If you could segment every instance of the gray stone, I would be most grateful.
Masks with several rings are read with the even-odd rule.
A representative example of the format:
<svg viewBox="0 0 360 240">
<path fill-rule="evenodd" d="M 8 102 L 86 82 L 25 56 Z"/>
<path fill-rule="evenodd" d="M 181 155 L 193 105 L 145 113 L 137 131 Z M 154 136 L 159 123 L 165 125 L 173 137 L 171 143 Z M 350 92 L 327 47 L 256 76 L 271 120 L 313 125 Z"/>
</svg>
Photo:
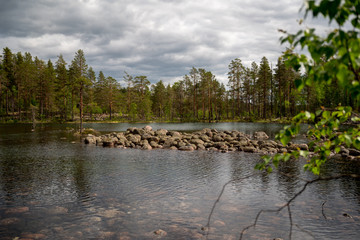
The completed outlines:
<svg viewBox="0 0 360 240">
<path fill-rule="evenodd" d="M 147 143 L 143 145 L 141 149 L 144 150 L 152 150 L 152 148 L 150 144 Z"/>
<path fill-rule="evenodd" d="M 200 150 L 205 150 L 206 149 L 204 145 L 200 144 L 198 146 L 197 144 L 197 149 Z"/>
<path fill-rule="evenodd" d="M 88 135 L 84 140 L 85 144 L 96 144 L 96 137 L 94 135 L 90 134 L 88 134 Z"/>
<path fill-rule="evenodd" d="M 182 137 L 182 136 L 179 132 L 175 131 L 171 131 L 170 133 L 169 131 L 170 136 L 172 136 L 172 137 L 181 139 Z"/>
<path fill-rule="evenodd" d="M 167 134 L 169 132 L 165 129 L 160 129 L 156 131 L 155 130 L 155 135 L 158 136 L 162 136 Z"/>
<path fill-rule="evenodd" d="M 131 134 L 127 136 L 127 139 L 131 142 L 135 144 L 138 144 L 141 140 L 141 136 L 137 134 Z"/>
<path fill-rule="evenodd" d="M 356 149 L 351 148 L 347 150 L 349 150 L 349 155 L 352 156 L 360 156 L 360 151 Z"/>
<path fill-rule="evenodd" d="M 152 131 L 152 127 L 148 125 L 143 128 L 146 132 L 148 132 Z"/>
<path fill-rule="evenodd" d="M 200 139 L 192 139 L 191 138 L 190 143 L 197 145 L 203 145 L 204 143 L 205 142 Z"/>
<path fill-rule="evenodd" d="M 247 147 L 243 147 L 242 150 L 242 151 L 247 152 L 251 152 L 252 153 L 256 152 L 256 148 L 251 146 L 245 146 Z"/>
<path fill-rule="evenodd" d="M 213 141 L 216 142 L 222 142 L 223 140 L 223 138 L 219 135 L 214 135 L 213 137 Z"/>
<path fill-rule="evenodd" d="M 253 136 L 254 139 L 259 140 L 265 140 L 269 138 L 269 137 L 265 132 L 261 131 L 257 132 L 255 132 Z"/>
<path fill-rule="evenodd" d="M 152 141 L 149 143 L 152 148 L 159 148 L 160 145 L 156 142 L 154 141 Z"/>
<path fill-rule="evenodd" d="M 182 146 L 184 147 L 180 147 L 179 150 L 184 151 L 192 151 L 196 150 L 192 147 L 194 146 Z"/>
<path fill-rule="evenodd" d="M 178 143 L 175 138 L 169 138 L 165 140 L 163 146 L 165 148 L 170 148 L 172 146 L 176 146 Z"/>
</svg>

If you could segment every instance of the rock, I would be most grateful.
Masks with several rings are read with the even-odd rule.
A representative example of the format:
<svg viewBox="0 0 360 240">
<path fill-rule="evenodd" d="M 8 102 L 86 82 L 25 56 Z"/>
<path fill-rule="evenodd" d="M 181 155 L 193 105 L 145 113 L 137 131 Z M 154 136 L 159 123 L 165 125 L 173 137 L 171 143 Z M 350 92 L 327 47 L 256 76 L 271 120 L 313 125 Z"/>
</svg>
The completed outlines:
<svg viewBox="0 0 360 240">
<path fill-rule="evenodd" d="M 146 133 L 144 129 L 141 129 L 135 128 L 133 132 L 133 134 L 137 134 L 141 136 L 142 135 L 144 135 Z"/>
<path fill-rule="evenodd" d="M 252 146 L 245 146 L 247 147 L 242 147 L 242 151 L 247 152 L 251 152 L 252 153 L 256 152 L 256 148 Z"/>
<path fill-rule="evenodd" d="M 115 142 L 115 144 L 125 146 L 126 145 L 126 141 L 128 141 L 125 136 L 120 136 L 119 138 L 118 136 L 118 141 Z"/>
<path fill-rule="evenodd" d="M 224 138 L 224 141 L 229 142 L 235 141 L 234 140 L 234 138 L 229 136 L 228 136 Z"/>
<path fill-rule="evenodd" d="M 341 154 L 343 156 L 348 156 L 350 152 L 349 149 L 348 149 L 343 146 L 341 146 L 341 148 L 339 152 L 339 154 Z"/>
<path fill-rule="evenodd" d="M 155 136 L 153 136 L 149 139 L 147 140 L 149 141 L 153 141 L 157 143 L 160 141 L 160 138 Z"/>
<path fill-rule="evenodd" d="M 206 149 L 209 151 L 218 151 L 218 149 L 214 147 L 211 147 Z"/>
<path fill-rule="evenodd" d="M 360 156 L 360 151 L 356 149 L 351 148 L 347 150 L 349 150 L 349 155 L 352 156 Z"/>
<path fill-rule="evenodd" d="M 105 147 L 113 147 L 114 145 L 114 141 L 113 141 L 109 139 L 106 140 L 105 139 L 102 143 L 102 146 Z"/>
<path fill-rule="evenodd" d="M 19 218 L 5 218 L 0 220 L 0 225 L 6 225 L 4 226 L 8 225 L 15 224 L 21 221 L 20 220 Z"/>
<path fill-rule="evenodd" d="M 267 141 L 258 141 L 258 143 L 261 149 L 262 148 L 274 148 L 277 146 L 272 143 L 273 142 Z"/>
<path fill-rule="evenodd" d="M 292 143 L 288 146 L 288 150 L 295 150 L 295 151 L 300 149 L 301 150 L 309 150 L 308 145 L 306 144 L 296 144 Z"/>
<path fill-rule="evenodd" d="M 131 240 L 131 237 L 130 237 L 126 235 L 121 235 L 121 233 L 118 239 L 119 240 Z"/>
<path fill-rule="evenodd" d="M 141 149 L 144 150 L 152 150 L 152 146 L 149 144 L 147 143 L 143 145 Z"/>
<path fill-rule="evenodd" d="M 217 226 L 221 227 L 226 226 L 225 222 L 219 220 L 215 220 L 214 223 L 215 226 Z"/>
<path fill-rule="evenodd" d="M 197 149 L 200 150 L 205 150 L 206 149 L 204 145 L 200 144 L 198 146 L 197 144 Z"/>
<path fill-rule="evenodd" d="M 194 151 L 195 150 L 193 146 L 182 146 L 184 147 L 180 147 L 179 150 L 184 151 Z"/>
<path fill-rule="evenodd" d="M 298 146 L 301 150 L 305 150 L 308 151 L 309 149 L 308 145 L 304 143 L 302 144 L 298 144 Z"/>
<path fill-rule="evenodd" d="M 219 135 L 214 135 L 213 137 L 213 141 L 216 142 L 222 142 L 223 140 L 223 138 Z"/>
<path fill-rule="evenodd" d="M 153 136 L 152 135 L 148 133 L 145 133 L 141 135 L 141 139 L 144 140 L 151 140 Z"/>
<path fill-rule="evenodd" d="M 181 133 L 180 133 L 176 131 L 172 131 L 168 133 L 171 135 L 169 136 L 173 136 L 171 137 L 181 139 L 182 137 Z"/>
<path fill-rule="evenodd" d="M 157 142 L 153 141 L 152 141 L 149 143 L 152 148 L 159 148 L 160 146 Z"/>
<path fill-rule="evenodd" d="M 178 148 L 182 147 L 187 145 L 185 142 L 181 141 L 179 141 L 177 145 Z"/>
<path fill-rule="evenodd" d="M 194 144 L 198 146 L 199 145 L 203 145 L 204 143 L 205 142 L 200 139 L 192 139 L 191 138 L 190 143 Z"/>
<path fill-rule="evenodd" d="M 110 239 L 115 236 L 116 233 L 114 232 L 109 232 L 101 231 L 97 234 L 99 234 L 99 238 L 102 239 Z"/>
<path fill-rule="evenodd" d="M 86 144 L 96 144 L 96 137 L 94 135 L 90 134 L 87 135 L 89 136 L 85 137 L 84 142 Z"/>
<path fill-rule="evenodd" d="M 265 132 L 261 131 L 259 132 L 255 132 L 253 136 L 254 139 L 259 140 L 265 140 L 269 138 L 269 137 Z"/>
<path fill-rule="evenodd" d="M 176 146 L 172 146 L 168 149 L 173 150 L 178 150 L 178 149 Z"/>
<path fill-rule="evenodd" d="M 155 135 L 158 136 L 160 136 L 167 135 L 168 131 L 165 129 L 160 129 L 156 131 L 155 130 Z"/>
<path fill-rule="evenodd" d="M 200 135 L 199 139 L 200 139 L 205 142 L 209 142 L 210 140 L 209 136 L 204 134 L 202 135 Z"/>
<path fill-rule="evenodd" d="M 163 231 L 165 230 L 159 229 L 153 232 L 153 233 L 158 236 L 163 237 L 165 237 L 167 234 L 167 232 Z"/>
<path fill-rule="evenodd" d="M 129 128 L 127 129 L 127 133 L 134 133 L 134 130 L 137 128 L 134 127 Z"/>
<path fill-rule="evenodd" d="M 127 139 L 131 142 L 135 144 L 136 144 L 140 143 L 141 139 L 141 136 L 137 134 L 131 134 L 127 136 Z"/>
<path fill-rule="evenodd" d="M 29 207 L 24 206 L 22 207 L 17 207 L 6 209 L 5 214 L 15 214 L 24 213 L 29 211 Z"/>
<path fill-rule="evenodd" d="M 146 132 L 148 132 L 152 131 L 152 127 L 148 125 L 143 128 Z"/>
<path fill-rule="evenodd" d="M 48 209 L 48 213 L 51 214 L 57 215 L 58 214 L 64 214 L 68 213 L 68 209 L 64 207 L 56 206 L 56 207 Z"/>
<path fill-rule="evenodd" d="M 225 147 L 223 146 L 227 146 L 225 142 L 215 142 L 213 145 L 213 147 L 220 149 Z"/>
<path fill-rule="evenodd" d="M 25 233 L 21 235 L 22 238 L 35 239 L 42 239 L 46 238 L 46 235 L 39 233 Z"/>
</svg>

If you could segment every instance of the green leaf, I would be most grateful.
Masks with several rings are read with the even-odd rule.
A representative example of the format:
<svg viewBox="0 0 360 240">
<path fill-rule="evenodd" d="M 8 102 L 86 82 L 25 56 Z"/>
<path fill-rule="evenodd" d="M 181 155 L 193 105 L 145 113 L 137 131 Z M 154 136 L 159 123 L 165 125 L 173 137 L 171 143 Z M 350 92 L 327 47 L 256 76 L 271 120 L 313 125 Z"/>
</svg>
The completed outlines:
<svg viewBox="0 0 360 240">
<path fill-rule="evenodd" d="M 304 88 L 305 84 L 304 83 L 301 79 L 297 79 L 293 82 L 295 83 L 295 87 L 300 91 Z"/>
<path fill-rule="evenodd" d="M 339 81 L 339 83 L 343 86 L 345 86 L 347 81 L 348 71 L 346 68 L 342 67 L 338 69 L 336 76 Z"/>
</svg>

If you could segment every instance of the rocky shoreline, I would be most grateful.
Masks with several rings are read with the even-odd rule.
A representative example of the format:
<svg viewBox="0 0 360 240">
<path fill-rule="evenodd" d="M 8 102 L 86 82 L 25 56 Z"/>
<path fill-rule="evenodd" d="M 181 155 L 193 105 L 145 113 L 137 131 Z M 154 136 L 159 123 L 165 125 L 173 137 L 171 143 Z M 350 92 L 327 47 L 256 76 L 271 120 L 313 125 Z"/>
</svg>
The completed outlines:
<svg viewBox="0 0 360 240">
<path fill-rule="evenodd" d="M 265 154 L 281 153 L 299 149 L 304 150 L 308 150 L 308 145 L 303 143 L 299 144 L 291 143 L 285 146 L 278 142 L 269 139 L 269 136 L 264 132 L 256 132 L 251 136 L 239 131 L 219 131 L 215 129 L 206 128 L 202 130 L 190 133 L 185 132 L 171 131 L 164 129 L 153 130 L 151 126 L 146 126 L 143 128 L 130 128 L 125 132 L 116 132 L 99 136 L 95 136 L 91 134 L 87 135 L 83 141 L 87 144 L 94 144 L 98 146 L 108 147 L 133 148 L 146 150 L 157 149 L 168 149 L 186 151 L 202 150 L 226 152 L 240 151 L 247 152 Z"/>
</svg>

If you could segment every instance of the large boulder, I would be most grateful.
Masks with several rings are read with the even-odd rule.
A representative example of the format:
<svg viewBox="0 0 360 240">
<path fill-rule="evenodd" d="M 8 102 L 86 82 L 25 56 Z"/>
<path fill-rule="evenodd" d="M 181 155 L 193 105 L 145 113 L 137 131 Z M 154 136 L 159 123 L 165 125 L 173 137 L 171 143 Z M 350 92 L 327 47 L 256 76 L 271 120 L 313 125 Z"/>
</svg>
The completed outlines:
<svg viewBox="0 0 360 240">
<path fill-rule="evenodd" d="M 190 142 L 192 144 L 194 144 L 198 146 L 199 145 L 204 145 L 204 141 L 203 141 L 200 139 L 191 139 Z"/>
<path fill-rule="evenodd" d="M 184 146 L 179 148 L 178 149 L 178 150 L 185 151 L 194 151 L 195 150 L 193 146 Z"/>
<path fill-rule="evenodd" d="M 247 152 L 253 153 L 257 151 L 257 149 L 255 147 L 251 146 L 245 146 L 247 147 L 242 147 L 242 151 Z"/>
<path fill-rule="evenodd" d="M 164 148 L 169 148 L 173 146 L 176 146 L 178 143 L 176 139 L 174 138 L 170 138 L 166 139 L 163 145 Z"/>
<path fill-rule="evenodd" d="M 148 132 L 152 131 L 152 127 L 148 125 L 143 128 L 146 132 Z"/>
<path fill-rule="evenodd" d="M 253 135 L 253 138 L 257 140 L 265 140 L 269 138 L 269 137 L 265 132 L 261 131 L 257 132 L 256 131 Z"/>
<path fill-rule="evenodd" d="M 171 131 L 169 132 L 170 136 L 172 136 L 173 138 L 177 138 L 181 139 L 182 137 L 181 133 L 180 133 L 176 131 Z"/>
<path fill-rule="evenodd" d="M 157 129 L 159 130 L 155 131 L 155 135 L 158 136 L 162 136 L 167 135 L 168 131 L 169 130 L 163 129 Z"/>
<path fill-rule="evenodd" d="M 141 136 L 137 134 L 131 134 L 127 135 L 127 140 L 128 140 L 133 143 L 136 144 L 138 144 L 141 140 Z"/>
<path fill-rule="evenodd" d="M 84 140 L 85 144 L 96 144 L 96 137 L 94 135 L 90 134 L 88 134 L 87 138 L 86 136 Z"/>
<path fill-rule="evenodd" d="M 143 129 L 141 129 L 135 128 L 133 132 L 133 134 L 137 134 L 141 136 L 142 135 L 143 135 L 147 132 Z"/>
</svg>

